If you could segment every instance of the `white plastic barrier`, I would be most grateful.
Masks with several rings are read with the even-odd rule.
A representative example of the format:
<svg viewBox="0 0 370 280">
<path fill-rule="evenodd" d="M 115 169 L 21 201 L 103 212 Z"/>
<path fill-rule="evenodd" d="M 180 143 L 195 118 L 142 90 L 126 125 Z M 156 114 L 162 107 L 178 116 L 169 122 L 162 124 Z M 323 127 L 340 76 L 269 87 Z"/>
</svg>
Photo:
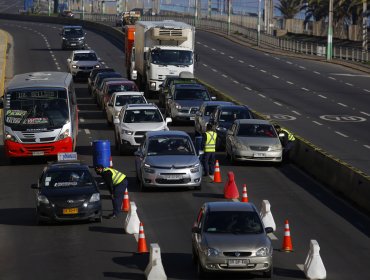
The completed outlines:
<svg viewBox="0 0 370 280">
<path fill-rule="evenodd" d="M 124 224 L 124 228 L 126 233 L 131 234 L 137 234 L 139 233 L 140 221 L 136 209 L 137 211 L 137 208 L 135 202 L 130 202 L 130 208 Z"/>
<path fill-rule="evenodd" d="M 308 280 L 309 279 L 326 279 L 326 270 L 323 263 L 319 253 L 320 249 L 318 242 L 315 240 L 311 240 L 310 243 L 310 247 L 304 266 L 304 272 Z"/>
<path fill-rule="evenodd" d="M 271 206 L 268 200 L 263 200 L 262 203 L 260 212 L 260 216 L 262 220 L 265 227 L 272 227 L 275 232 L 276 230 L 276 225 L 270 209 L 271 209 Z"/>
<path fill-rule="evenodd" d="M 161 259 L 160 247 L 157 243 L 154 243 L 150 244 L 150 256 L 149 263 L 146 268 L 145 271 L 146 278 L 149 280 L 167 280 L 167 277 L 164 270 Z"/>
</svg>

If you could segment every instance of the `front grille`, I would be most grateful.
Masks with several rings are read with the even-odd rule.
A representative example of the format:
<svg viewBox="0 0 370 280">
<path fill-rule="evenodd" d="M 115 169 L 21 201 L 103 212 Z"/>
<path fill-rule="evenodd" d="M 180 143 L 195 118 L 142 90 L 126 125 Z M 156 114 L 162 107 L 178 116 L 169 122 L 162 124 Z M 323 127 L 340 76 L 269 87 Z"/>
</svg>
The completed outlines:
<svg viewBox="0 0 370 280">
<path fill-rule="evenodd" d="M 95 67 L 91 66 L 79 66 L 79 69 L 82 70 L 91 70 Z"/>
<path fill-rule="evenodd" d="M 71 203 L 69 203 L 65 200 L 61 200 L 57 201 L 54 202 L 56 206 L 56 207 L 61 208 L 77 208 L 81 206 L 85 201 L 84 199 L 80 199 L 76 200 L 72 200 L 74 201 Z"/>
<path fill-rule="evenodd" d="M 137 131 L 136 130 L 135 135 L 146 135 L 144 134 L 148 131 Z"/>
<path fill-rule="evenodd" d="M 158 179 L 156 179 L 156 183 L 161 184 L 169 184 L 167 185 L 174 184 L 183 184 L 188 183 L 192 180 L 190 178 L 186 178 L 175 180 L 176 179 L 172 180 L 168 180 L 160 178 Z"/>
<path fill-rule="evenodd" d="M 37 143 L 35 138 L 21 138 L 21 141 L 24 143 Z M 42 137 L 44 138 L 40 138 L 40 142 L 47 142 L 54 141 L 55 139 L 55 137 Z"/>
<path fill-rule="evenodd" d="M 198 110 L 198 108 L 191 108 L 190 111 L 191 114 L 195 114 Z"/>
<path fill-rule="evenodd" d="M 42 151 L 45 152 L 50 152 L 54 150 L 54 147 L 49 145 L 37 145 L 37 147 L 33 146 L 30 146 L 24 145 L 24 147 L 27 151 L 32 152 Z"/>
<path fill-rule="evenodd" d="M 253 254 L 250 252 L 223 252 L 224 255 L 230 257 L 245 257 L 250 256 Z"/>
<path fill-rule="evenodd" d="M 269 147 L 267 146 L 250 146 L 250 149 L 256 151 L 268 151 Z"/>
<path fill-rule="evenodd" d="M 182 175 L 186 175 L 186 173 L 160 173 L 160 175 L 168 176 L 169 175 L 178 175 L 178 176 Z"/>
</svg>

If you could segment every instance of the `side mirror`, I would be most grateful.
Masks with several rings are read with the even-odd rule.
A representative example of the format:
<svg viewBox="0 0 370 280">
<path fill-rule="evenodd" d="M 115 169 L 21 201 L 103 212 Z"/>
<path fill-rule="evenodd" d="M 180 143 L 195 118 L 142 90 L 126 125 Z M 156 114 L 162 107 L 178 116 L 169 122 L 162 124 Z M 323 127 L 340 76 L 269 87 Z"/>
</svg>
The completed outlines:
<svg viewBox="0 0 370 280">
<path fill-rule="evenodd" d="M 281 138 L 285 137 L 285 134 L 283 133 L 279 133 L 278 137 L 279 135 L 279 138 Z"/>
<path fill-rule="evenodd" d="M 214 95 L 213 97 L 212 95 L 211 100 L 215 101 L 217 99 Z"/>
<path fill-rule="evenodd" d="M 71 63 L 72 60 L 69 58 L 67 60 L 68 63 Z"/>
<path fill-rule="evenodd" d="M 172 118 L 168 117 L 166 119 L 166 124 L 171 123 L 172 122 Z"/>
<path fill-rule="evenodd" d="M 35 184 L 31 184 L 31 188 L 34 189 L 39 189 L 38 184 L 34 183 Z"/>
<path fill-rule="evenodd" d="M 131 73 L 131 80 L 136 80 L 137 78 L 137 71 L 135 70 L 134 69 Z"/>
<path fill-rule="evenodd" d="M 274 231 L 272 227 L 266 227 L 265 230 L 266 234 L 271 233 Z"/>
<path fill-rule="evenodd" d="M 114 124 L 120 124 L 120 120 L 118 118 L 114 118 L 114 122 L 113 120 Z"/>
</svg>

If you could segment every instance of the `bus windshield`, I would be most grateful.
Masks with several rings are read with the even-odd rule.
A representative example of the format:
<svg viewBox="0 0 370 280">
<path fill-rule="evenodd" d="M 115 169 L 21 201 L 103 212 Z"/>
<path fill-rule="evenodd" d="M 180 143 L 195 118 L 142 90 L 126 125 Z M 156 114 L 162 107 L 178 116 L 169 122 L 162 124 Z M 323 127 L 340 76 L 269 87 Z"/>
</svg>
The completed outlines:
<svg viewBox="0 0 370 280">
<path fill-rule="evenodd" d="M 20 129 L 25 128 L 39 129 L 44 128 L 60 128 L 69 121 L 69 114 L 67 100 L 67 94 L 65 89 L 21 89 L 23 90 L 8 91 L 5 104 L 5 124 L 11 127 Z"/>
</svg>

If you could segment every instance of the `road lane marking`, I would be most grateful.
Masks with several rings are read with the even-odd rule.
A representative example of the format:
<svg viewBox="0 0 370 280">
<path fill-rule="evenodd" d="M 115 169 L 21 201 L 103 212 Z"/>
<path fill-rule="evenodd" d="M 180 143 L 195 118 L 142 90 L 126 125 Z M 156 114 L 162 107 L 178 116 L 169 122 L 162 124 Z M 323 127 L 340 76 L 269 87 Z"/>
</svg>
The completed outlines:
<svg viewBox="0 0 370 280">
<path fill-rule="evenodd" d="M 241 63 L 244 63 L 244 61 L 242 60 L 237 60 Z"/>
<path fill-rule="evenodd" d="M 256 66 L 249 64 L 250 67 L 253 68 Z"/>
<path fill-rule="evenodd" d="M 353 86 L 353 84 L 349 83 L 344 83 L 349 86 Z"/>
<path fill-rule="evenodd" d="M 288 81 L 287 82 L 288 84 L 293 85 L 295 83 Z"/>
<path fill-rule="evenodd" d="M 366 116 L 370 116 L 370 114 L 362 111 L 359 113 L 366 115 Z"/>
<path fill-rule="evenodd" d="M 279 106 L 282 106 L 282 104 L 278 102 L 274 101 L 276 102 L 273 103 Z"/>
<path fill-rule="evenodd" d="M 327 99 L 327 97 L 322 95 L 317 95 L 320 97 L 324 99 Z"/>
<path fill-rule="evenodd" d="M 350 137 L 340 132 L 336 131 L 334 132 L 341 136 L 346 138 Z"/>
<path fill-rule="evenodd" d="M 280 58 L 278 57 L 273 57 L 277 60 L 280 60 Z"/>
<path fill-rule="evenodd" d="M 313 123 L 318 124 L 316 125 L 322 126 L 324 124 L 319 123 L 321 122 L 313 121 Z"/>
<path fill-rule="evenodd" d="M 207 64 L 203 64 L 204 67 L 208 67 L 208 65 Z"/>
<path fill-rule="evenodd" d="M 370 93 L 370 90 L 366 89 L 362 89 L 365 91 Z"/>
<path fill-rule="evenodd" d="M 234 57 L 233 56 L 229 56 L 230 59 L 234 59 Z"/>
<path fill-rule="evenodd" d="M 228 78 L 228 76 L 224 74 L 221 75 L 225 78 Z"/>
<path fill-rule="evenodd" d="M 209 46 L 205 44 L 203 46 L 207 48 Z"/>
<path fill-rule="evenodd" d="M 370 145 L 364 145 L 364 147 L 368 148 L 369 149 L 370 149 Z"/>
<path fill-rule="evenodd" d="M 272 75 L 274 78 L 279 79 L 279 76 L 273 75 Z"/>
<path fill-rule="evenodd" d="M 214 51 L 216 51 L 216 49 L 214 48 L 211 49 Z"/>
<path fill-rule="evenodd" d="M 286 61 L 286 63 L 292 65 L 290 64 L 294 64 L 292 62 L 288 61 Z"/>
<path fill-rule="evenodd" d="M 303 66 L 299 66 L 299 68 L 303 69 L 307 69 Z"/>
<path fill-rule="evenodd" d="M 258 94 L 260 97 L 265 98 L 267 97 L 262 94 Z"/>
<path fill-rule="evenodd" d="M 309 91 L 309 89 L 302 87 L 301 89 L 305 91 Z"/>
<path fill-rule="evenodd" d="M 266 71 L 262 69 L 260 71 L 264 73 L 266 73 Z"/>
<path fill-rule="evenodd" d="M 212 71 L 217 72 L 218 72 L 218 70 L 213 68 L 212 67 Z"/>
<path fill-rule="evenodd" d="M 90 130 L 88 129 L 84 129 L 85 132 L 88 136 L 90 134 Z"/>
<path fill-rule="evenodd" d="M 252 90 L 252 89 L 246 86 L 247 87 L 243 87 L 246 89 L 250 91 Z"/>
<path fill-rule="evenodd" d="M 329 79 L 336 80 L 336 78 L 332 77 L 328 77 Z"/>
<path fill-rule="evenodd" d="M 235 80 L 233 81 L 235 84 L 239 84 L 239 82 Z"/>
<path fill-rule="evenodd" d="M 339 105 L 343 107 L 348 107 L 348 105 L 341 103 L 336 103 Z"/>
<path fill-rule="evenodd" d="M 80 122 L 85 122 L 85 119 L 81 118 L 80 117 Z"/>
<path fill-rule="evenodd" d="M 225 53 L 224 52 L 220 52 L 221 55 L 225 55 Z"/>
<path fill-rule="evenodd" d="M 292 112 L 297 115 L 301 116 L 302 115 L 298 112 L 293 110 Z"/>
<path fill-rule="evenodd" d="M 320 75 L 321 73 L 317 71 L 313 71 L 313 73 Z"/>
</svg>

